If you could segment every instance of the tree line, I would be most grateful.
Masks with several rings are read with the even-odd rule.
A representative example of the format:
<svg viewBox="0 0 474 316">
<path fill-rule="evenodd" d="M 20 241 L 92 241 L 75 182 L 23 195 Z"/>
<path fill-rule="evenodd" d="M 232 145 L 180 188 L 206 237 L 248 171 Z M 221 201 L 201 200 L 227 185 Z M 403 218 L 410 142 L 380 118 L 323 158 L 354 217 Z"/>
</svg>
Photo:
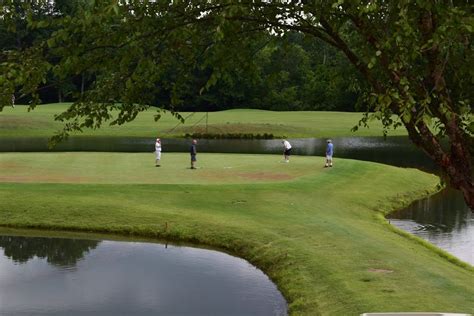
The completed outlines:
<svg viewBox="0 0 474 316">
<path fill-rule="evenodd" d="M 251 108 L 271 110 L 321 110 L 354 111 L 362 89 L 356 72 L 340 52 L 324 42 L 309 41 L 299 32 L 290 32 L 284 35 L 274 34 L 266 31 L 256 36 L 245 39 L 245 44 L 241 46 L 239 54 L 249 58 L 243 64 L 231 62 L 233 67 L 225 67 L 218 80 L 211 85 L 207 84 L 215 66 L 198 54 L 194 55 L 195 61 L 187 70 L 186 78 L 178 83 L 181 91 L 177 91 L 175 80 L 183 66 L 179 58 L 170 61 L 157 84 L 161 86 L 150 100 L 150 105 L 160 107 L 170 107 L 172 93 L 179 96 L 179 106 L 174 104 L 175 108 L 181 111 L 211 111 L 235 108 Z M 56 30 L 54 23 L 37 27 L 32 26 L 31 21 L 38 20 L 52 20 L 67 17 L 71 19 L 89 9 L 90 0 L 57 1 L 33 2 L 28 8 L 17 2 L 15 5 L 17 13 L 13 21 L 0 20 L 0 46 L 4 51 L 15 50 L 20 51 L 32 46 L 37 42 L 47 40 Z M 72 76 L 59 78 L 53 74 L 57 60 L 51 58 L 51 72 L 40 86 L 39 97 L 42 103 L 67 102 L 74 102 L 93 84 L 96 74 L 84 72 Z M 204 31 L 201 35 L 209 46 L 214 39 L 211 33 Z M 31 101 L 30 95 L 17 95 L 17 101 L 27 103 Z M 145 76 L 139 79 L 147 81 Z"/>
</svg>

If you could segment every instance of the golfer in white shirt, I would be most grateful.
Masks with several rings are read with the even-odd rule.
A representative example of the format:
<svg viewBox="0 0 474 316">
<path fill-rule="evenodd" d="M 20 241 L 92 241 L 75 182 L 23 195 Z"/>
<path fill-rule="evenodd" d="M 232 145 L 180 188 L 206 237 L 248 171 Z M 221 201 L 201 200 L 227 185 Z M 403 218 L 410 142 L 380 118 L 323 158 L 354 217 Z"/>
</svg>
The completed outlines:
<svg viewBox="0 0 474 316">
<path fill-rule="evenodd" d="M 282 140 L 282 141 L 284 148 L 284 155 L 285 163 L 287 163 L 289 162 L 289 158 L 291 151 L 292 147 L 290 143 L 285 139 Z"/>
<path fill-rule="evenodd" d="M 156 162 L 155 166 L 158 167 L 160 167 L 161 151 L 161 142 L 160 138 L 157 138 L 155 144 Z"/>
</svg>

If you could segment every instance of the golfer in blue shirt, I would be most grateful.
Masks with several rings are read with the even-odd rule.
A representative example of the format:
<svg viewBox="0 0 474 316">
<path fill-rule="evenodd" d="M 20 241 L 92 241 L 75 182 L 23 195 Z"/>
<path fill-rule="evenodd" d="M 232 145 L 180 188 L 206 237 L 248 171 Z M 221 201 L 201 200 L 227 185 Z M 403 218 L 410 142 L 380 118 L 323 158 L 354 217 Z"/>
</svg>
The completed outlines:
<svg viewBox="0 0 474 316">
<path fill-rule="evenodd" d="M 329 139 L 327 140 L 326 155 L 326 162 L 325 167 L 332 167 L 333 165 L 332 159 L 333 153 L 333 144 L 331 140 Z"/>
</svg>

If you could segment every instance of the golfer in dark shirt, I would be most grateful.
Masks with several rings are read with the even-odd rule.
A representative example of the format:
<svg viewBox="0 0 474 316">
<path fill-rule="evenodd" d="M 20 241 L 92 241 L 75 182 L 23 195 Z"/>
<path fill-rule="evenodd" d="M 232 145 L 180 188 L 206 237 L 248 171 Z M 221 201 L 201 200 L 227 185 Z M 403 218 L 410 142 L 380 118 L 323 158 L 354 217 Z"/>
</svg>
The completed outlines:
<svg viewBox="0 0 474 316">
<path fill-rule="evenodd" d="M 195 139 L 193 139 L 192 142 L 190 149 L 191 163 L 191 169 L 196 169 L 195 164 L 197 160 L 196 158 L 197 152 L 196 148 L 197 140 Z"/>
</svg>

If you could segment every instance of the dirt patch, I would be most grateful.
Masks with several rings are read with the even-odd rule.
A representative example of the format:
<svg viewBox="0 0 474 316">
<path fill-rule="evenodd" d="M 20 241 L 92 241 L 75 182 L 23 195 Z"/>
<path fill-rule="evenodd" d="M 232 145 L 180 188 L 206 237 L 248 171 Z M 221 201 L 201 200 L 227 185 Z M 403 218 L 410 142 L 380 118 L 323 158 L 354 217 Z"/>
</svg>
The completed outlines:
<svg viewBox="0 0 474 316">
<path fill-rule="evenodd" d="M 369 268 L 371 269 L 368 269 L 368 271 L 373 273 L 384 274 L 392 273 L 395 271 L 391 270 L 385 269 Z"/>
<path fill-rule="evenodd" d="M 296 127 L 276 124 L 248 123 L 242 123 L 231 122 L 224 124 L 210 124 L 208 125 L 202 124 L 194 126 L 184 126 L 176 128 L 174 132 L 178 134 L 183 134 L 187 133 L 191 134 L 195 133 L 200 134 L 217 134 L 215 135 L 224 134 L 258 134 L 262 135 L 266 133 L 271 134 L 275 137 L 279 137 L 282 135 L 288 135 L 288 134 L 301 132 L 301 127 Z"/>
<path fill-rule="evenodd" d="M 37 117 L 11 115 L 5 116 L 0 116 L 0 130 L 23 129 L 26 125 L 28 129 L 43 128 L 50 128 L 54 126 L 52 122 L 53 117 L 41 117 L 35 116 Z"/>
<path fill-rule="evenodd" d="M 288 174 L 280 173 L 272 173 L 260 172 L 257 172 L 253 173 L 240 173 L 236 175 L 242 178 L 254 180 L 282 180 L 280 181 L 286 180 L 290 180 L 295 178 L 297 177 Z"/>
<path fill-rule="evenodd" d="M 14 162 L 1 162 L 0 164 L 0 168 L 3 169 L 19 169 L 20 167 L 20 165 L 18 163 Z"/>
<path fill-rule="evenodd" d="M 62 176 L 44 175 L 24 175 L 26 176 L 20 175 L 5 175 L 0 177 L 0 182 L 28 183 L 77 183 L 92 182 L 91 179 L 85 177 L 71 176 L 66 176 L 60 175 Z"/>
<path fill-rule="evenodd" d="M 255 182 L 262 181 L 260 182 L 282 181 L 286 181 L 294 179 L 298 177 L 298 174 L 292 174 L 272 172 L 239 172 L 236 170 L 230 169 L 224 169 L 217 171 L 213 170 L 207 173 L 201 173 L 199 177 L 208 181 L 220 183 L 239 183 Z"/>
</svg>

